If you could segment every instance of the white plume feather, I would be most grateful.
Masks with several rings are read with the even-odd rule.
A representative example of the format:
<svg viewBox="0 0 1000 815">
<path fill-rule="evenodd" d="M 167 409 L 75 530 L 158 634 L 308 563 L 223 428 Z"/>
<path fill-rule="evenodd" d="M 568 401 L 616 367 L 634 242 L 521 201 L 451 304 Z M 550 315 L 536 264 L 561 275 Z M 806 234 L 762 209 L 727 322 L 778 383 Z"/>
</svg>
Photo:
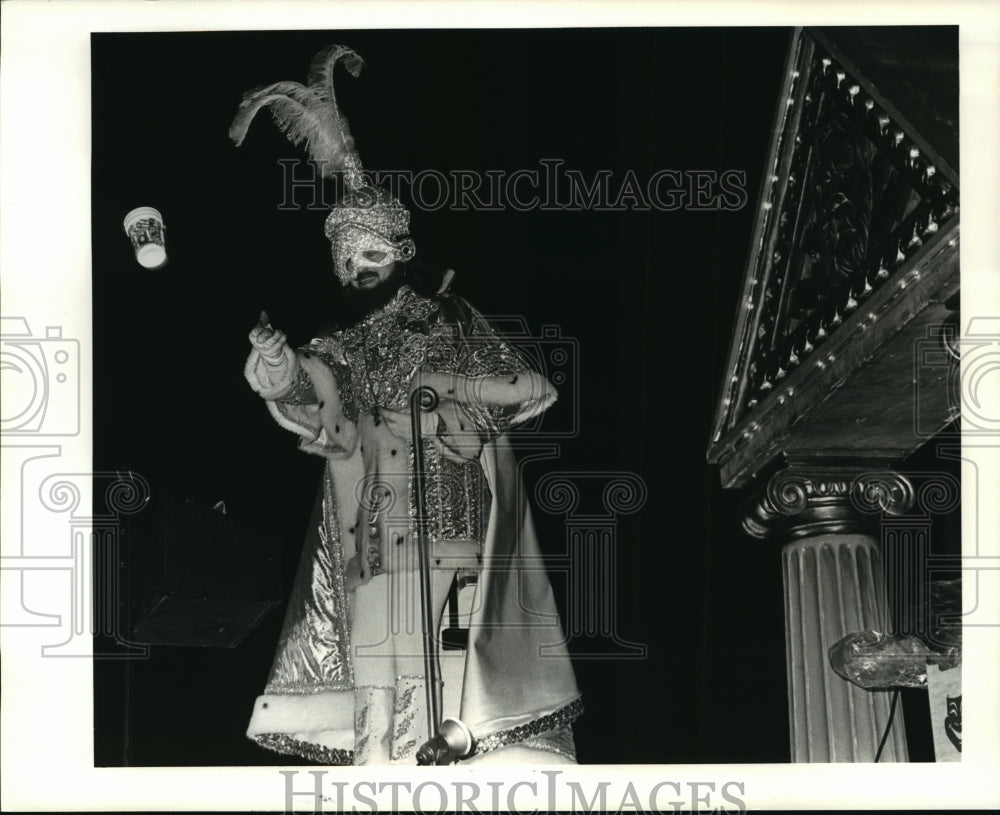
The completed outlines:
<svg viewBox="0 0 1000 815">
<path fill-rule="evenodd" d="M 295 146 L 304 144 L 309 157 L 320 164 L 322 173 L 329 176 L 344 168 L 348 157 L 357 156 L 346 118 L 340 112 L 335 99 L 333 83 L 335 65 L 341 60 L 352 76 L 358 76 L 364 64 L 362 59 L 353 51 L 345 46 L 333 45 L 316 54 L 309 72 L 309 85 L 286 81 L 249 91 L 245 94 L 229 131 L 230 137 L 238 147 L 243 143 L 252 120 L 262 108 L 269 107 L 277 126 Z"/>
</svg>

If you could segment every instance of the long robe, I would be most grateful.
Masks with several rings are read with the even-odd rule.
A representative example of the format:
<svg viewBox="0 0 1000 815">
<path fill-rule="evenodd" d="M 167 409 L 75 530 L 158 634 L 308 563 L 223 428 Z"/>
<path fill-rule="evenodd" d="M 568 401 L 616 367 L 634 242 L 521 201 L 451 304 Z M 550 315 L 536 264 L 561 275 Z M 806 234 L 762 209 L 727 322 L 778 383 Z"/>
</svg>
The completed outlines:
<svg viewBox="0 0 1000 815">
<path fill-rule="evenodd" d="M 411 763 L 427 732 L 419 583 L 408 406 L 411 389 L 425 384 L 440 397 L 436 408 L 422 416 L 434 611 L 439 621 L 447 604 L 449 627 L 467 628 L 465 648 L 442 650 L 440 657 L 444 714 L 462 720 L 474 738 L 469 760 L 492 757 L 555 762 L 576 760 L 570 724 L 583 709 L 515 460 L 504 431 L 537 416 L 555 400 L 555 390 L 466 302 L 448 293 L 426 299 L 404 285 L 390 302 L 347 329 L 318 338 L 296 352 L 286 346 L 284 365 L 272 368 L 255 350 L 246 363 L 246 377 L 281 426 L 298 434 L 302 449 L 328 460 L 265 693 L 257 699 L 247 735 L 264 747 L 330 764 Z"/>
</svg>

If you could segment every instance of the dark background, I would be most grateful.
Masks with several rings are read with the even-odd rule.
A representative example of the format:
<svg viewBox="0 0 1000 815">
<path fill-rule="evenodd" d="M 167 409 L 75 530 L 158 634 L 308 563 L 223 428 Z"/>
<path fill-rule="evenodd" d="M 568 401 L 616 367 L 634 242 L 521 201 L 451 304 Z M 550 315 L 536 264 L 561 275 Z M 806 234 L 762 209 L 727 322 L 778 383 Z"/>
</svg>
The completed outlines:
<svg viewBox="0 0 1000 815">
<path fill-rule="evenodd" d="M 490 315 L 521 315 L 533 333 L 550 324 L 578 342 L 579 434 L 560 442 L 558 456 L 525 467 L 529 487 L 550 470 L 637 472 L 648 488 L 646 506 L 618 523 L 616 634 L 648 648 L 645 660 L 578 659 L 575 666 L 587 710 L 575 728 L 581 763 L 781 762 L 789 760 L 779 548 L 744 537 L 739 524 L 740 494 L 724 492 L 704 459 L 779 88 L 789 29 L 720 29 L 500 30 L 95 34 L 92 39 L 95 470 L 131 469 L 151 484 L 151 504 L 131 521 L 125 555 L 127 615 L 135 622 L 157 596 L 188 580 L 203 596 L 239 594 L 241 584 L 282 601 L 290 586 L 323 462 L 297 452 L 294 437 L 277 427 L 241 375 L 251 329 L 261 308 L 299 344 L 326 320 L 334 286 L 321 210 L 281 211 L 282 159 L 301 157 L 263 114 L 239 150 L 227 138 L 228 127 L 244 90 L 284 79 L 304 82 L 312 54 L 334 41 L 351 45 L 368 63 L 359 80 L 338 69 L 337 93 L 367 169 L 539 169 L 540 158 L 559 158 L 589 179 L 599 168 L 613 171 L 613 189 L 630 168 L 643 183 L 656 169 L 745 171 L 748 202 L 740 211 L 610 212 L 413 212 L 412 232 L 421 261 L 458 270 L 454 289 Z M 234 649 L 156 645 L 147 659 L 95 663 L 95 762 L 99 765 L 218 765 L 302 763 L 260 750 L 243 737 L 254 699 L 265 684 L 282 617 L 277 608 Z M 167 223 L 168 264 L 155 272 L 138 267 L 121 226 L 125 213 L 140 204 L 158 207 Z M 208 505 L 223 499 L 243 548 L 182 538 L 167 517 L 179 506 Z M 545 552 L 563 552 L 566 519 L 535 509 Z M 559 427 L 573 407 L 566 390 L 544 426 Z M 580 640 L 569 645 L 576 655 L 609 645 Z M 585 496 L 579 513 L 602 511 L 598 496 Z M 557 598 L 565 600 L 566 582 L 553 575 Z M 174 570 L 166 576 L 161 562 L 173 553 Z"/>
</svg>

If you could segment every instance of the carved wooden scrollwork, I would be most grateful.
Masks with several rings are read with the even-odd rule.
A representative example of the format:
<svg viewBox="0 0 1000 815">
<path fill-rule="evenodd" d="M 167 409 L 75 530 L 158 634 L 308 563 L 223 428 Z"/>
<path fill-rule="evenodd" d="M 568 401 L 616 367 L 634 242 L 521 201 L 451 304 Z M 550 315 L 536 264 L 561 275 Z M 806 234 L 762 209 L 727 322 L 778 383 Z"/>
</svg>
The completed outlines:
<svg viewBox="0 0 1000 815">
<path fill-rule="evenodd" d="M 824 534 L 865 532 L 872 528 L 883 513 L 899 515 L 908 511 L 914 503 L 914 490 L 908 479 L 893 470 L 865 470 L 855 467 L 815 467 L 791 466 L 774 474 L 758 494 L 751 497 L 744 508 L 743 528 L 748 535 L 761 539 L 775 538 L 790 540 Z"/>
<path fill-rule="evenodd" d="M 800 103 L 802 108 L 777 224 L 776 239 L 768 261 L 769 271 L 762 292 L 743 409 L 750 410 L 838 327 L 958 210 L 958 189 L 926 159 L 907 133 L 874 103 L 848 71 L 818 47 L 807 67 L 808 87 Z"/>
<path fill-rule="evenodd" d="M 772 174 L 762 194 L 762 236 L 746 294 L 739 346 L 739 366 L 745 373 L 729 386 L 722 412 L 720 429 L 731 428 L 771 394 L 785 391 L 784 380 L 810 357 L 820 358 L 819 348 L 873 293 L 904 272 L 914 254 L 957 219 L 959 203 L 958 176 L 941 158 L 929 155 L 923 141 L 856 71 L 812 37 L 804 37 L 798 47 L 787 84 Z"/>
</svg>

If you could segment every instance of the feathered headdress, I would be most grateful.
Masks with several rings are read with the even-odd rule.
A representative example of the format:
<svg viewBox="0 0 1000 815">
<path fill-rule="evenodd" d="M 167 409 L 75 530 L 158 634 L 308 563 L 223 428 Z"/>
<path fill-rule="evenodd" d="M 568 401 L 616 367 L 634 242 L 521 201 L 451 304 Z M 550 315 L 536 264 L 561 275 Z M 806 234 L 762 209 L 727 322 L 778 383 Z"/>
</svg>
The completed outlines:
<svg viewBox="0 0 1000 815">
<path fill-rule="evenodd" d="M 360 56 L 344 45 L 332 45 L 316 54 L 310 67 L 307 84 L 285 81 L 249 91 L 245 94 L 230 128 L 229 135 L 238 147 L 242 144 L 253 119 L 262 108 L 269 107 L 277 126 L 295 146 L 302 145 L 326 178 L 342 172 L 346 189 L 341 201 L 334 207 L 326 221 L 325 234 L 331 242 L 336 275 L 345 284 L 371 263 L 365 260 L 365 253 L 374 250 L 382 253 L 390 260 L 407 260 L 415 255 L 415 247 L 408 235 L 410 214 L 400 202 L 385 190 L 367 185 L 363 177 L 362 166 L 346 119 L 336 103 L 333 80 L 336 63 L 341 62 L 357 78 L 365 64 Z"/>
</svg>

